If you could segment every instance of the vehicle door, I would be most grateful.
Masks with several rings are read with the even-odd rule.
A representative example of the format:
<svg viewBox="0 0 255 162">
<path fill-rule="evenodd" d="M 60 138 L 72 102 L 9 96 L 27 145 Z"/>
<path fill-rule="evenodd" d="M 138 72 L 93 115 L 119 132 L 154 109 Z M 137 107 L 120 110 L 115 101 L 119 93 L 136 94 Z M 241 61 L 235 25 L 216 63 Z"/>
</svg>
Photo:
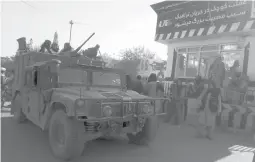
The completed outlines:
<svg viewBox="0 0 255 162">
<path fill-rule="evenodd" d="M 24 89 L 24 94 L 22 100 L 23 101 L 22 104 L 26 114 L 27 118 L 35 124 L 38 125 L 39 123 L 39 113 L 38 108 L 40 104 L 40 89 L 38 85 L 39 75 L 39 67 L 37 66 L 33 66 L 35 67 L 30 67 L 32 68 L 28 70 L 27 69 L 25 73 L 26 77 Z"/>
</svg>

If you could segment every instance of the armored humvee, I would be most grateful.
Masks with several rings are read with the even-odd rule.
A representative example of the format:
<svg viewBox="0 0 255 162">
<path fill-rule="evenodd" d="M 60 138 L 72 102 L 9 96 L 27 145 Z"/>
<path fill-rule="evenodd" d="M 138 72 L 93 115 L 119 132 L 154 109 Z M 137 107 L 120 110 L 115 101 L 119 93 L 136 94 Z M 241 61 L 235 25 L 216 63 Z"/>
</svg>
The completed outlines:
<svg viewBox="0 0 255 162">
<path fill-rule="evenodd" d="M 157 116 L 165 114 L 165 110 L 161 107 L 156 107 L 157 103 L 160 99 L 148 97 L 126 89 L 126 78 L 124 73 L 120 70 L 108 68 L 104 67 L 104 62 L 81 56 L 72 57 L 67 55 L 59 55 L 35 52 L 21 52 L 16 57 L 15 80 L 13 86 L 13 92 L 12 111 L 15 120 L 19 123 L 25 120 L 29 120 L 43 130 L 48 131 L 50 145 L 53 153 L 56 157 L 67 160 L 80 156 L 83 151 L 85 142 L 107 135 L 125 133 L 130 138 L 149 141 L 153 140 L 156 134 L 158 126 L 157 120 Z"/>
</svg>

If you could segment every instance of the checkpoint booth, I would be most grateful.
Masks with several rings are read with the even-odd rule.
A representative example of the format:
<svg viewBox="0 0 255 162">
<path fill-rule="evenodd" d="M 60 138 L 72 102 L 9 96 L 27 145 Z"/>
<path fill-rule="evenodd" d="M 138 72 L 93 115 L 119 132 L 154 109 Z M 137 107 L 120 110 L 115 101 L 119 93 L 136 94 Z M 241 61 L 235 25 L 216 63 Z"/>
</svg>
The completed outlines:
<svg viewBox="0 0 255 162">
<path fill-rule="evenodd" d="M 247 91 L 242 94 L 235 91 L 224 91 L 225 96 L 233 95 L 222 103 L 223 110 L 218 119 L 218 125 L 224 125 L 228 128 L 251 132 L 255 133 L 255 99 L 254 101 L 255 81 L 255 54 L 255 1 L 165 1 L 151 5 L 152 9 L 157 13 L 157 19 L 155 41 L 164 44 L 168 47 L 168 56 L 165 77 L 171 78 L 170 81 L 165 81 L 165 93 L 169 95 L 174 92 L 170 88 L 175 79 L 182 83 L 182 87 L 191 82 L 198 75 L 207 78 L 209 68 L 211 64 L 211 58 L 221 56 L 225 65 L 226 75 L 224 82 L 223 89 L 228 86 L 228 76 L 231 68 L 237 59 L 240 64 L 240 71 L 249 77 L 249 86 Z M 185 98 L 187 92 L 184 90 L 181 97 Z M 190 111 L 188 109 L 186 113 Z M 235 102 L 237 100 L 240 102 Z"/>
</svg>

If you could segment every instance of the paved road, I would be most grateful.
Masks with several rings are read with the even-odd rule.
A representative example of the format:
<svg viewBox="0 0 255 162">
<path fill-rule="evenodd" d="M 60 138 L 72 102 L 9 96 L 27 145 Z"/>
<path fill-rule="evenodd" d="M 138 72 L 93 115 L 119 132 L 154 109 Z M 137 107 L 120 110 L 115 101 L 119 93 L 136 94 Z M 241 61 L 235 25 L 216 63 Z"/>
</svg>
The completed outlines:
<svg viewBox="0 0 255 162">
<path fill-rule="evenodd" d="M 161 126 L 156 140 L 149 146 L 139 146 L 127 144 L 127 139 L 117 139 L 113 141 L 94 141 L 88 144 L 88 146 L 83 155 L 80 159 L 75 160 L 75 162 L 89 161 L 120 162 L 130 162 L 134 161 L 147 162 L 167 162 L 171 161 L 176 162 L 188 162 L 192 161 L 203 162 L 215 162 L 220 159 L 224 162 L 224 157 L 230 155 L 228 148 L 234 145 L 241 145 L 250 147 L 255 146 L 255 143 L 252 143 L 252 140 L 245 137 L 238 137 L 234 135 L 217 133 L 213 141 L 202 139 L 197 139 L 193 137 L 194 133 L 194 129 L 184 126 L 180 128 L 166 124 L 161 124 Z M 56 162 L 60 161 L 53 157 L 50 151 L 47 138 L 47 134 L 43 132 L 31 123 L 21 124 L 17 125 L 12 119 L 7 112 L 2 112 L 2 137 L 2 162 L 48 162 Z"/>
</svg>

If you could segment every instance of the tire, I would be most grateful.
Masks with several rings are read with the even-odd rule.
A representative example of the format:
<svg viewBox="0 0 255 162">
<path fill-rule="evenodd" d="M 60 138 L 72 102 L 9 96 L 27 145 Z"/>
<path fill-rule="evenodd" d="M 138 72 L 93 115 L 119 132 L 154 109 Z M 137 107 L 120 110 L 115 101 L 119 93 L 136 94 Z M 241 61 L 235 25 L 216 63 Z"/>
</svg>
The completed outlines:
<svg viewBox="0 0 255 162">
<path fill-rule="evenodd" d="M 20 95 L 17 95 L 11 105 L 12 107 L 11 114 L 13 114 L 13 118 L 17 123 L 21 123 L 25 121 L 26 119 L 26 118 L 22 110 L 22 109 L 21 105 L 22 107 L 21 99 Z"/>
<path fill-rule="evenodd" d="M 133 143 L 141 145 L 146 145 L 153 141 L 155 141 L 154 140 L 156 136 L 159 125 L 157 116 L 152 116 L 147 119 L 143 128 L 142 131 L 135 134 L 129 133 L 127 133 L 127 136 L 131 144 L 132 143 Z"/>
<path fill-rule="evenodd" d="M 84 148 L 84 142 L 81 137 L 82 133 L 78 125 L 83 123 L 80 123 L 73 119 L 70 119 L 63 110 L 56 110 L 53 114 L 50 121 L 49 130 L 49 142 L 51 147 L 52 153 L 53 151 L 54 156 L 63 160 L 70 160 L 75 158 L 81 156 L 82 153 Z M 61 133 L 62 137 L 64 137 L 63 141 L 57 141 L 60 139 L 57 135 L 58 131 L 62 126 L 63 129 Z M 62 144 L 60 143 L 63 142 Z"/>
</svg>

